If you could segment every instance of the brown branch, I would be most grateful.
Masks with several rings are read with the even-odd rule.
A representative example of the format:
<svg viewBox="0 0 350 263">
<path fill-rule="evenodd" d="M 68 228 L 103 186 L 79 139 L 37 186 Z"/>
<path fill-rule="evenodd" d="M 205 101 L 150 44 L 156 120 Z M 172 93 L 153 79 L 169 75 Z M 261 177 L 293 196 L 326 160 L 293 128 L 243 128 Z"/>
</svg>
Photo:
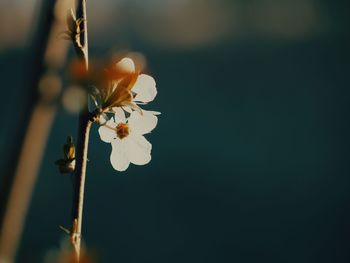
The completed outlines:
<svg viewBox="0 0 350 263">
<path fill-rule="evenodd" d="M 87 21 L 86 0 L 78 0 L 76 16 L 77 19 L 82 19 L 82 23 L 80 23 L 80 40 L 79 44 L 73 41 L 77 54 L 80 59 L 84 64 L 85 68 L 87 72 L 89 67 L 88 46 L 88 32 Z"/>
<path fill-rule="evenodd" d="M 81 240 L 82 224 L 83 214 L 84 194 L 86 174 L 86 169 L 88 149 L 89 137 L 90 130 L 92 125 L 92 121 L 90 121 L 88 114 L 81 114 L 79 120 L 78 139 L 76 157 L 75 185 L 74 189 L 73 210 L 73 221 L 71 233 L 71 241 L 75 251 L 76 255 L 77 262 L 79 262 L 80 254 Z"/>
<path fill-rule="evenodd" d="M 71 241 L 74 248 L 77 263 L 80 261 L 81 239 L 82 225 L 83 213 L 84 195 L 86 172 L 87 157 L 88 151 L 89 135 L 92 123 L 89 112 L 85 108 L 79 118 L 78 139 L 77 144 L 76 157 L 75 180 L 73 206 L 73 220 L 71 232 Z M 76 15 L 77 19 L 82 19 L 83 23 L 80 23 L 80 39 L 79 43 L 73 41 L 78 57 L 84 65 L 87 73 L 89 64 L 88 55 L 88 32 L 87 23 L 86 0 L 79 0 Z"/>
</svg>

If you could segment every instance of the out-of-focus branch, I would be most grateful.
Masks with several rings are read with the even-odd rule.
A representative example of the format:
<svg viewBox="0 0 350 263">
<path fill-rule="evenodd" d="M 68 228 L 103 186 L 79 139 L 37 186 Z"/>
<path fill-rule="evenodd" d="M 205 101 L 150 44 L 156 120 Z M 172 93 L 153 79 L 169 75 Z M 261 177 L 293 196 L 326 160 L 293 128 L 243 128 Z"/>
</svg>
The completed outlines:
<svg viewBox="0 0 350 263">
<path fill-rule="evenodd" d="M 30 75 L 31 79 L 29 86 L 23 90 L 23 96 L 28 98 L 27 103 L 24 107 L 23 113 L 23 119 L 24 126 L 18 128 L 22 131 L 16 153 L 14 152 L 13 159 L 10 163 L 16 169 L 7 172 L 11 179 L 6 180 L 9 183 L 2 185 L 7 188 L 5 199 L 7 203 L 2 205 L 3 207 L 1 213 L 2 217 L 0 237 L 0 262 L 10 263 L 14 262 L 17 249 L 37 176 L 49 133 L 56 111 L 56 102 L 61 89 L 61 83 L 58 73 L 65 63 L 68 46 L 68 42 L 57 39 L 58 32 L 65 30 L 65 15 L 67 8 L 71 4 L 71 0 L 61 0 L 56 3 L 56 0 L 43 1 L 42 12 L 38 22 L 39 27 L 33 49 L 34 49 L 33 56 L 28 62 L 29 64 L 28 68 L 33 70 Z"/>
<path fill-rule="evenodd" d="M 14 180 L 8 200 L 1 231 L 0 244 L 0 262 L 10 263 L 14 261 L 17 249 L 20 239 L 27 212 L 30 202 L 32 193 L 36 180 L 42 157 L 52 121 L 54 117 L 56 109 L 55 106 L 42 105 L 40 102 L 35 108 L 32 114 L 28 129 L 27 130 L 20 156 Z"/>
</svg>

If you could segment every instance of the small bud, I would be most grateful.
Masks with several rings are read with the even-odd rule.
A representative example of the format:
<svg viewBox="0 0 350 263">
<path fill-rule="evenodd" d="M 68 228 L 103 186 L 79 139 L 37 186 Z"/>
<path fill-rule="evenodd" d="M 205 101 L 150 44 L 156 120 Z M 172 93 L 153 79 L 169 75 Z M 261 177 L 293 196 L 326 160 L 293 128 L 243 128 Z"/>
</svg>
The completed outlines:
<svg viewBox="0 0 350 263">
<path fill-rule="evenodd" d="M 75 162 L 76 164 L 75 157 L 75 146 L 73 142 L 73 139 L 70 135 L 69 137 L 68 135 L 66 144 L 64 144 L 63 148 L 64 158 L 58 160 L 54 163 L 58 166 L 60 173 L 70 173 L 74 172 L 75 168 Z"/>
<path fill-rule="evenodd" d="M 75 158 L 75 145 L 74 145 L 72 136 L 68 136 L 67 138 L 67 142 L 64 146 L 63 149 L 64 155 L 67 160 L 74 160 Z"/>
</svg>

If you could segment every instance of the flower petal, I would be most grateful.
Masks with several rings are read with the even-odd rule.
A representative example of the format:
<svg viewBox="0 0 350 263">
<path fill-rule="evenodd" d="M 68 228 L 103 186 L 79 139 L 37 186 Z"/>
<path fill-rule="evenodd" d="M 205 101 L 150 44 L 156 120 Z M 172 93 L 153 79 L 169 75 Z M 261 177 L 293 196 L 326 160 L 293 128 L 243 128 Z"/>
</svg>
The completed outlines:
<svg viewBox="0 0 350 263">
<path fill-rule="evenodd" d="M 122 105 L 124 110 L 129 113 L 130 113 L 134 110 L 135 111 L 137 111 L 141 113 L 142 111 L 142 110 L 136 103 L 132 102 L 124 102 Z"/>
<path fill-rule="evenodd" d="M 131 108 L 127 106 L 123 106 L 123 108 L 122 106 L 123 110 L 129 113 L 133 112 L 132 111 L 132 109 Z"/>
<path fill-rule="evenodd" d="M 121 122 L 126 123 L 126 119 L 124 110 L 120 107 L 113 107 L 113 109 L 115 113 L 115 119 L 116 123 L 120 123 Z"/>
<path fill-rule="evenodd" d="M 143 165 L 149 163 L 151 159 L 151 153 L 152 145 L 141 135 L 132 135 L 125 138 L 125 143 L 128 159 L 129 159 L 131 163 L 138 165 Z"/>
<path fill-rule="evenodd" d="M 152 111 L 150 111 L 142 110 L 142 115 L 138 112 L 137 111 L 133 111 L 128 119 L 128 122 L 130 129 L 131 132 L 137 134 L 142 135 L 150 132 L 156 127 L 158 120 L 157 116 L 154 115 Z"/>
<path fill-rule="evenodd" d="M 115 131 L 103 125 L 101 126 L 100 126 L 98 130 L 101 140 L 107 143 L 111 143 L 117 136 Z M 115 125 L 115 123 L 111 120 L 110 120 L 105 124 L 112 127 L 116 126 Z"/>
<path fill-rule="evenodd" d="M 99 117 L 99 121 L 98 119 L 99 124 L 103 126 L 103 125 L 107 124 L 108 120 L 109 122 L 110 120 L 107 115 L 106 113 L 102 112 Z"/>
<path fill-rule="evenodd" d="M 126 57 L 122 59 L 117 63 L 116 62 L 116 67 L 120 70 L 128 73 L 132 73 L 135 72 L 135 65 L 132 59 L 127 57 Z"/>
<path fill-rule="evenodd" d="M 153 77 L 152 77 L 148 75 L 142 74 L 140 75 L 139 75 L 132 89 L 132 91 L 136 93 L 136 95 L 134 99 L 134 101 L 139 101 L 145 103 L 149 102 L 153 100 L 157 94 L 156 83 Z"/>
<path fill-rule="evenodd" d="M 111 163 L 114 169 L 118 171 L 125 171 L 128 167 L 130 163 L 130 161 L 127 155 L 126 148 L 127 145 L 124 140 L 120 140 L 118 137 L 117 139 L 113 141 L 112 146 L 112 150 L 110 158 Z"/>
</svg>

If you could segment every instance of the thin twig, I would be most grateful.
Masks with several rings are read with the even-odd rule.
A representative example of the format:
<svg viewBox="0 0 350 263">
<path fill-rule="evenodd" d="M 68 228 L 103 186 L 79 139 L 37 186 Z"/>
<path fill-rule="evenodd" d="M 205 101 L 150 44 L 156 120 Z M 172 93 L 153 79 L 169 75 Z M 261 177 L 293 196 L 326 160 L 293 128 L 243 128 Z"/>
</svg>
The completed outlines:
<svg viewBox="0 0 350 263">
<path fill-rule="evenodd" d="M 88 151 L 89 135 L 92 123 L 89 117 L 89 113 L 86 108 L 80 115 L 79 120 L 78 139 L 77 143 L 75 177 L 75 183 L 73 205 L 73 220 L 71 234 L 71 240 L 75 253 L 77 263 L 80 259 L 81 239 L 83 213 L 84 195 L 86 172 L 87 157 Z M 79 43 L 73 42 L 79 58 L 84 64 L 86 72 L 88 71 L 88 32 L 87 23 L 86 0 L 79 0 L 76 17 L 82 19 L 82 23 L 78 26 L 81 26 L 80 30 L 81 34 Z"/>
<path fill-rule="evenodd" d="M 82 19 L 82 23 L 80 23 L 80 32 L 81 32 L 80 36 L 80 40 L 79 44 L 75 42 L 74 43 L 75 48 L 77 52 L 77 54 L 80 59 L 84 64 L 85 68 L 87 72 L 89 67 L 88 46 L 88 32 L 87 21 L 86 0 L 78 0 L 77 8 L 76 17 Z"/>
<path fill-rule="evenodd" d="M 77 262 L 79 262 L 81 242 L 82 219 L 83 217 L 84 192 L 85 186 L 86 171 L 87 157 L 88 151 L 89 135 L 92 123 L 86 114 L 81 114 L 79 121 L 78 140 L 76 156 L 76 161 L 75 184 L 73 206 L 73 224 L 71 232 L 71 241 L 74 248 L 76 254 Z"/>
</svg>

